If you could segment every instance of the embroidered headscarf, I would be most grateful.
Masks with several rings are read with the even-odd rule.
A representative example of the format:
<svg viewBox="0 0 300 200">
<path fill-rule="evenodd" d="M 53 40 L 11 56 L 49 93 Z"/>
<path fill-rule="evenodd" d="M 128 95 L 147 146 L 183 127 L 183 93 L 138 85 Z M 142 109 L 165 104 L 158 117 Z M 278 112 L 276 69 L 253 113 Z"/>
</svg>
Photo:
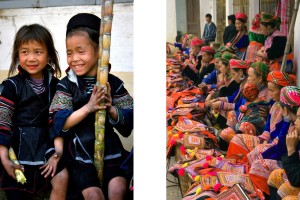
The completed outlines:
<svg viewBox="0 0 300 200">
<path fill-rule="evenodd" d="M 214 58 L 216 59 L 217 58 L 221 58 L 222 57 L 222 53 L 220 52 L 218 52 L 214 54 Z"/>
<path fill-rule="evenodd" d="M 232 59 L 229 61 L 230 67 L 230 69 L 235 69 L 233 68 L 240 69 L 248 69 L 249 67 L 249 63 L 245 61 L 242 60 Z"/>
<path fill-rule="evenodd" d="M 281 106 L 289 108 L 289 110 L 294 111 L 292 112 L 296 113 L 298 108 L 300 105 L 300 90 L 298 87 L 294 86 L 286 86 L 281 89 L 280 98 L 280 102 Z"/>
<path fill-rule="evenodd" d="M 278 18 L 278 16 L 263 12 L 262 12 L 260 16 L 261 20 L 260 18 L 260 23 L 264 25 L 268 25 L 273 24 L 279 29 L 280 23 L 281 25 L 281 20 L 279 16 Z"/>
<path fill-rule="evenodd" d="M 247 15 L 246 14 L 241 12 L 237 12 L 235 15 L 235 18 L 241 20 L 245 23 L 247 22 Z"/>
<path fill-rule="evenodd" d="M 235 54 L 233 54 L 228 52 L 224 52 L 221 57 L 222 62 L 226 65 L 228 64 L 231 59 L 238 59 Z"/>
<path fill-rule="evenodd" d="M 257 98 L 259 93 L 259 89 L 257 85 L 256 84 L 248 83 L 244 86 L 244 88 L 242 92 L 243 95 L 247 101 L 252 102 Z"/>
<path fill-rule="evenodd" d="M 206 52 L 212 54 L 216 53 L 215 52 L 214 49 L 209 46 L 203 46 L 201 49 L 201 53 Z"/>
<path fill-rule="evenodd" d="M 203 40 L 198 39 L 200 38 L 195 37 L 191 40 L 191 44 L 189 45 L 194 46 L 203 46 L 204 44 Z"/>
<path fill-rule="evenodd" d="M 249 66 L 253 68 L 254 68 L 255 72 L 261 76 L 263 81 L 266 81 L 268 75 L 270 71 L 269 70 L 268 64 L 267 66 L 265 63 L 264 63 L 260 61 L 258 61 L 253 63 Z"/>
<path fill-rule="evenodd" d="M 286 72 L 277 71 L 273 71 L 269 73 L 267 79 L 268 82 L 271 82 L 278 85 L 283 87 L 286 86 L 295 86 L 296 84 L 296 76 L 292 74 L 284 73 Z"/>
</svg>

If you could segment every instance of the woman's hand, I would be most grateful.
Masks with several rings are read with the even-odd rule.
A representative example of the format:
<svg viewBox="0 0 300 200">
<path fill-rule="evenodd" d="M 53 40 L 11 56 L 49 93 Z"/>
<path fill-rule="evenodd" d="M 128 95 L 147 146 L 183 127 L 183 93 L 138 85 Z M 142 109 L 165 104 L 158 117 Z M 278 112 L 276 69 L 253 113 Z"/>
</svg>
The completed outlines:
<svg viewBox="0 0 300 200">
<path fill-rule="evenodd" d="M 260 107 L 259 110 L 259 115 L 262 117 L 266 118 L 268 115 L 268 108 L 264 107 Z"/>
<path fill-rule="evenodd" d="M 292 130 L 294 131 L 289 131 L 289 132 L 286 137 L 286 143 L 288 154 L 288 156 L 292 155 L 296 150 L 296 148 L 299 142 L 300 138 L 299 134 L 297 130 Z"/>
<path fill-rule="evenodd" d="M 54 176 L 56 172 L 58 163 L 62 155 L 61 153 L 54 153 L 44 165 L 40 167 L 40 169 L 44 169 L 41 173 L 42 176 L 43 174 L 46 179 L 51 173 L 51 177 L 55 177 Z"/>
<path fill-rule="evenodd" d="M 5 158 L 7 159 L 2 159 L 2 164 L 9 176 L 10 176 L 14 179 L 16 180 L 15 170 L 18 169 L 22 171 L 23 173 L 24 171 L 24 167 L 21 165 L 14 164 L 9 158 Z"/>
<path fill-rule="evenodd" d="M 220 110 L 221 101 L 216 101 L 212 103 L 211 106 L 214 110 Z"/>
</svg>

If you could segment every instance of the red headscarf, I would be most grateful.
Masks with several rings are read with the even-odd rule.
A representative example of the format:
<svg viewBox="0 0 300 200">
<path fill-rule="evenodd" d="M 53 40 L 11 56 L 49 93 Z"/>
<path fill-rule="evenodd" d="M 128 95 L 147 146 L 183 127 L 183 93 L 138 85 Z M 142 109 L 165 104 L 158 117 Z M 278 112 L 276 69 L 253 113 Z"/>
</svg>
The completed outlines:
<svg viewBox="0 0 300 200">
<path fill-rule="evenodd" d="M 236 68 L 237 69 L 248 69 L 250 65 L 248 62 L 240 60 L 235 59 L 231 59 L 229 62 L 230 66 L 230 69 Z"/>
<path fill-rule="evenodd" d="M 201 53 L 206 52 L 212 54 L 216 53 L 215 52 L 214 49 L 209 46 L 203 46 L 201 49 Z"/>
<path fill-rule="evenodd" d="M 241 12 L 237 12 L 235 15 L 236 19 L 242 19 L 244 22 L 245 24 L 247 21 L 247 15 L 246 14 Z"/>
<path fill-rule="evenodd" d="M 256 84 L 248 83 L 244 86 L 244 88 L 242 92 L 243 95 L 247 101 L 251 102 L 255 100 L 258 96 L 259 92 L 259 90 Z"/>
<path fill-rule="evenodd" d="M 268 74 L 267 79 L 268 82 L 271 82 L 280 86 L 295 86 L 296 84 L 296 76 L 292 74 L 288 74 L 284 72 L 278 71 L 273 71 Z"/>
<path fill-rule="evenodd" d="M 195 37 L 191 40 L 191 44 L 189 45 L 194 46 L 203 46 L 204 44 L 203 40 L 198 39 L 200 38 Z"/>
</svg>

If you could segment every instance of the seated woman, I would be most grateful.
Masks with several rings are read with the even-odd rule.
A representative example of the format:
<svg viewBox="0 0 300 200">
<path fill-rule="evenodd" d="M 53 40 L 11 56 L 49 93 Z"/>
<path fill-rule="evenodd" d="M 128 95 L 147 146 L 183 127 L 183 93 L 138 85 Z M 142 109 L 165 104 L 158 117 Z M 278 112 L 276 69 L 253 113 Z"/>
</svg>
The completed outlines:
<svg viewBox="0 0 300 200">
<path fill-rule="evenodd" d="M 248 45 L 249 45 L 249 39 L 248 37 L 246 24 L 247 22 L 247 15 L 243 13 L 239 12 L 235 14 L 236 19 L 235 24 L 237 31 L 238 31 L 236 35 L 226 46 L 228 45 L 233 47 L 236 51 L 236 54 L 239 59 L 243 60 L 245 57 L 246 50 Z"/>
<path fill-rule="evenodd" d="M 202 56 L 200 52 L 201 48 L 204 44 L 202 40 L 201 40 L 196 37 L 194 37 L 191 41 L 191 50 L 189 59 L 188 59 L 184 62 L 183 67 L 182 75 L 188 78 L 193 81 L 195 85 L 198 81 L 199 77 L 198 72 L 201 66 L 201 64 Z"/>
<path fill-rule="evenodd" d="M 229 136 L 233 137 L 238 133 L 248 134 L 256 136 L 257 135 L 262 133 L 264 127 L 267 119 L 259 114 L 259 108 L 263 108 L 268 106 L 268 102 L 266 102 L 258 98 L 259 90 L 256 84 L 248 83 L 244 86 L 243 92 L 242 90 L 243 97 L 246 101 L 244 104 L 239 107 L 240 112 L 236 120 L 238 122 L 232 126 L 225 129 L 220 133 L 220 137 L 222 137 L 226 139 L 230 139 Z M 247 124 L 247 129 L 243 128 Z"/>
<path fill-rule="evenodd" d="M 280 91 L 284 86 L 295 85 L 296 83 L 296 77 L 293 75 L 289 75 L 289 74 L 277 71 L 269 72 L 267 79 L 271 97 L 275 102 L 272 106 L 270 110 L 268 115 L 267 120 L 263 133 L 257 137 L 258 136 L 250 136 L 238 135 L 234 136 L 229 145 L 227 153 L 227 156 L 237 155 L 238 154 L 243 155 L 242 162 L 248 163 L 252 164 L 256 159 L 261 158 L 261 153 L 272 145 L 274 145 L 276 140 L 275 139 L 279 134 L 282 128 L 283 118 L 281 112 L 281 107 L 279 102 L 280 96 Z"/>
<path fill-rule="evenodd" d="M 293 123 L 296 119 L 297 108 L 298 109 L 300 105 L 300 89 L 295 86 L 286 86 L 281 89 L 280 96 L 280 104 L 282 108 L 281 110 L 283 117 L 283 123 L 281 127 L 280 126 L 280 131 L 278 135 L 278 140 L 277 144 L 273 145 L 263 152 L 261 154 L 261 158 L 256 159 L 252 164 L 249 172 L 249 176 L 255 188 L 262 192 L 266 195 L 270 195 L 269 188 L 267 182 L 268 178 L 273 170 L 278 169 L 282 164 L 281 160 L 268 159 L 274 157 L 280 157 L 287 152 L 285 142 L 287 133 L 294 130 Z M 269 156 L 264 154 L 272 148 L 273 148 L 272 152 L 269 152 Z M 281 140 L 284 140 L 284 145 L 281 145 Z"/>
<path fill-rule="evenodd" d="M 238 58 L 234 54 L 226 52 L 224 52 L 219 62 L 220 68 L 219 81 L 217 85 L 217 86 L 219 93 L 219 97 L 224 97 L 229 96 L 239 88 L 239 83 L 237 83 L 233 78 L 230 69 L 229 65 L 229 61 L 232 59 L 236 59 Z"/>
<path fill-rule="evenodd" d="M 228 112 L 226 111 L 234 110 L 235 106 L 235 105 L 239 100 L 241 97 L 241 93 L 247 80 L 247 70 L 249 67 L 249 63 L 239 60 L 235 59 L 231 59 L 229 62 L 232 77 L 236 83 L 240 84 L 238 89 L 230 96 L 224 97 L 220 97 L 216 98 L 216 101 L 211 104 L 211 108 L 219 113 L 217 117 L 218 124 L 222 130 L 228 126 L 226 123 L 227 116 Z M 219 144 L 222 150 L 227 150 L 228 145 L 220 135 L 220 144 Z"/>
<path fill-rule="evenodd" d="M 200 84 L 205 77 L 211 73 L 212 73 L 215 68 L 214 59 L 214 55 L 215 53 L 214 49 L 209 46 L 203 46 L 200 52 L 202 56 L 201 65 L 200 69 L 199 70 L 198 79 L 196 83 L 196 85 Z"/>
<path fill-rule="evenodd" d="M 299 141 L 300 135 L 300 108 L 298 108 L 296 121 L 295 122 L 295 130 L 291 131 L 287 134 L 286 139 L 287 155 L 282 156 L 283 169 L 277 169 L 273 171 L 270 175 L 268 180 L 268 184 L 270 188 L 270 199 L 280 199 L 289 200 L 293 199 L 297 200 L 300 196 L 300 168 L 299 164 L 300 164 L 299 154 L 300 144 L 299 146 L 300 139 Z"/>
<path fill-rule="evenodd" d="M 247 48 L 245 59 L 245 61 L 252 62 L 254 62 L 257 58 L 257 51 L 259 51 L 264 44 L 266 37 L 262 32 L 260 29 L 259 25 L 260 23 L 260 14 L 256 14 L 253 20 L 252 21 L 252 26 L 249 31 L 248 34 L 249 38 L 249 42 L 250 42 Z"/>
<path fill-rule="evenodd" d="M 201 88 L 206 88 L 203 90 L 208 91 L 209 91 L 217 88 L 216 84 L 218 81 L 218 77 L 217 79 L 219 72 L 219 60 L 220 60 L 222 55 L 219 51 L 215 53 L 214 58 L 214 62 L 215 68 L 210 74 L 203 78 L 203 79 L 200 85 L 198 86 Z"/>
<path fill-rule="evenodd" d="M 284 33 L 280 32 L 279 29 L 281 22 L 280 18 L 274 15 L 269 14 L 265 12 L 261 13 L 260 28 L 262 32 L 267 38 L 264 43 L 264 46 L 257 53 L 257 55 L 264 59 L 268 60 L 270 63 L 270 71 L 280 71 L 282 58 L 284 54 L 285 46 L 286 46 L 287 38 Z M 291 64 L 293 59 L 293 55 L 289 54 L 287 63 L 291 66 L 290 64 Z M 289 68 L 289 72 L 293 71 Z"/>
<path fill-rule="evenodd" d="M 264 102 L 272 103 L 270 98 L 268 89 L 266 86 L 266 78 L 269 71 L 268 70 L 268 66 L 261 62 L 256 62 L 251 64 L 249 69 L 248 72 L 248 77 L 247 81 L 250 83 L 256 84 L 259 88 L 259 92 L 258 97 L 259 97 L 261 101 L 266 101 Z M 238 116 L 240 112 L 239 107 L 244 104 L 246 103 L 246 99 L 241 96 L 235 103 L 235 104 L 226 103 L 226 102 L 222 104 L 222 107 L 228 111 L 227 116 L 227 125 L 231 127 L 235 126 L 237 122 L 237 116 Z M 220 135 L 220 137 L 228 143 L 229 143 L 232 138 L 235 134 L 234 132 L 228 130 L 230 130 L 229 128 L 226 132 L 225 129 Z M 262 113 L 263 117 L 267 117 L 267 116 Z"/>
</svg>

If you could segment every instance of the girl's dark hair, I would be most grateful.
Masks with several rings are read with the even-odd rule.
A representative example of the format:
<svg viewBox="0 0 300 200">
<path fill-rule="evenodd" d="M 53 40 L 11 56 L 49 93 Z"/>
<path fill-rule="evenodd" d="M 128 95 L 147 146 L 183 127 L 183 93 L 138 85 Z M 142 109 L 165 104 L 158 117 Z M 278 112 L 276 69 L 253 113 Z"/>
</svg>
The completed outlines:
<svg viewBox="0 0 300 200">
<path fill-rule="evenodd" d="M 245 24 L 247 22 L 243 19 L 240 18 L 236 19 L 237 20 Z"/>
<path fill-rule="evenodd" d="M 94 48 L 96 51 L 99 47 L 99 32 L 96 31 L 90 28 L 86 27 L 77 27 L 72 29 L 67 33 L 66 38 L 70 37 L 74 35 L 85 35 L 87 34 L 89 39 L 94 47 Z"/>
<path fill-rule="evenodd" d="M 19 49 L 22 44 L 32 41 L 36 41 L 39 43 L 43 44 L 47 50 L 49 57 L 49 62 L 51 61 L 55 66 L 54 75 L 59 78 L 61 74 L 61 71 L 58 60 L 58 53 L 56 49 L 55 48 L 52 36 L 49 30 L 46 28 L 38 24 L 33 24 L 29 25 L 25 25 L 21 27 L 18 31 L 15 36 L 13 47 L 12 56 L 12 60 L 9 71 L 8 76 L 12 76 L 17 69 L 18 65 L 17 67 L 19 56 Z"/>
</svg>

